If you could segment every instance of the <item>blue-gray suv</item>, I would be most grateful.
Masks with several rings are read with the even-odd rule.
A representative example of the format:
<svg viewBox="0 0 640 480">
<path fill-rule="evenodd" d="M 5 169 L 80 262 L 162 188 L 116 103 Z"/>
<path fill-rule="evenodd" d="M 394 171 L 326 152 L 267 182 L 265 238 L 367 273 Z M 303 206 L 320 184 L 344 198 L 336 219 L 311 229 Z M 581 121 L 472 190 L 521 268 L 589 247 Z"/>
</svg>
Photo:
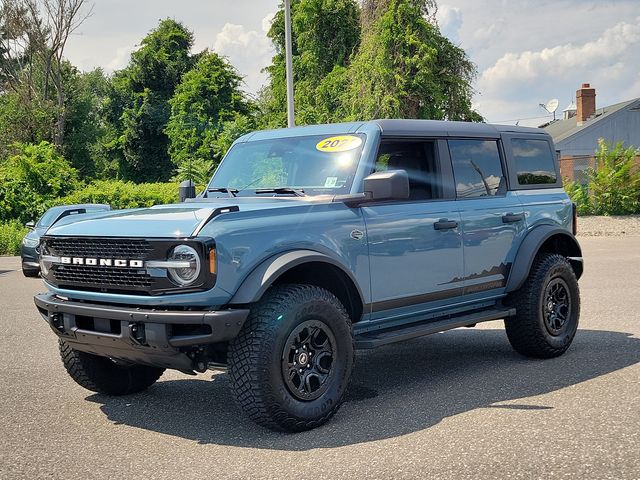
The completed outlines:
<svg viewBox="0 0 640 480">
<path fill-rule="evenodd" d="M 381 120 L 255 132 L 237 139 L 205 189 L 198 197 L 179 204 L 132 210 L 95 213 L 60 219 L 40 241 L 40 267 L 48 292 L 35 296 L 36 307 L 59 339 L 62 360 L 71 377 L 86 389 L 112 395 L 135 393 L 152 385 L 168 367 L 190 374 L 226 368 L 238 403 L 257 423 L 276 430 L 299 431 L 322 425 L 336 412 L 343 400 L 354 364 L 354 352 L 485 321 L 504 319 L 507 336 L 515 350 L 528 357 L 549 358 L 564 354 L 577 332 L 580 304 L 578 280 L 583 270 L 581 249 L 575 238 L 576 209 L 564 192 L 552 139 L 542 130 L 508 126 L 416 120 Z"/>
</svg>

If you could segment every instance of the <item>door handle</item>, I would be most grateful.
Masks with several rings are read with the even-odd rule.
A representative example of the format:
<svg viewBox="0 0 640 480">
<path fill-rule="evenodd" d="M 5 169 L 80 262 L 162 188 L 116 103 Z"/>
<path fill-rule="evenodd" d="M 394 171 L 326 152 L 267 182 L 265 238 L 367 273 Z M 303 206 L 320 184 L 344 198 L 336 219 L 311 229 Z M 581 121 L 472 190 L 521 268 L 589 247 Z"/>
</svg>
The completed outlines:
<svg viewBox="0 0 640 480">
<path fill-rule="evenodd" d="M 444 230 L 453 229 L 458 227 L 458 222 L 453 220 L 445 219 L 441 219 L 434 223 L 434 229 L 437 230 Z"/>
<path fill-rule="evenodd" d="M 520 213 L 516 214 L 512 213 L 508 213 L 502 216 L 502 222 L 505 223 L 513 223 L 518 222 L 524 220 L 524 213 Z"/>
</svg>

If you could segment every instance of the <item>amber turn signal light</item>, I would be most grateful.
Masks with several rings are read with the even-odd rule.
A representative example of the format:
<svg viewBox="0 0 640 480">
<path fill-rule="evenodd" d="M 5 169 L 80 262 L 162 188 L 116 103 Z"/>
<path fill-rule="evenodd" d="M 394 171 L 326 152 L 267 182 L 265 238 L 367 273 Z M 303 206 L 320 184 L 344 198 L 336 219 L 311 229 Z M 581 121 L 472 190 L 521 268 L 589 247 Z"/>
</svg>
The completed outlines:
<svg viewBox="0 0 640 480">
<path fill-rule="evenodd" d="M 215 248 L 211 248 L 209 252 L 209 269 L 211 274 L 216 274 L 217 271 L 216 266 L 217 268 L 216 261 L 216 252 Z"/>
</svg>

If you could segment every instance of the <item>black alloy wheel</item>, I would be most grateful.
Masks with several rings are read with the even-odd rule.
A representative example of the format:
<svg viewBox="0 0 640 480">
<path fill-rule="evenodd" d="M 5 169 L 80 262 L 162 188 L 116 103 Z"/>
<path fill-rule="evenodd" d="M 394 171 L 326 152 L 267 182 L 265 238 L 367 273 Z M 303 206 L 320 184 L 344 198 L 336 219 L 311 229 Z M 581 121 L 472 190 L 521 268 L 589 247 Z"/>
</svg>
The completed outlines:
<svg viewBox="0 0 640 480">
<path fill-rule="evenodd" d="M 282 374 L 287 387 L 293 396 L 300 400 L 307 401 L 313 400 L 319 397 L 326 391 L 331 376 L 336 342 L 333 334 L 326 324 L 317 320 L 308 320 L 296 327 L 291 333 L 285 343 L 282 356 Z"/>
<path fill-rule="evenodd" d="M 547 286 L 545 290 L 543 308 L 543 315 L 547 329 L 551 335 L 556 336 L 561 334 L 571 314 L 571 302 L 569 292 L 569 288 L 566 282 L 561 278 L 554 278 Z"/>
</svg>

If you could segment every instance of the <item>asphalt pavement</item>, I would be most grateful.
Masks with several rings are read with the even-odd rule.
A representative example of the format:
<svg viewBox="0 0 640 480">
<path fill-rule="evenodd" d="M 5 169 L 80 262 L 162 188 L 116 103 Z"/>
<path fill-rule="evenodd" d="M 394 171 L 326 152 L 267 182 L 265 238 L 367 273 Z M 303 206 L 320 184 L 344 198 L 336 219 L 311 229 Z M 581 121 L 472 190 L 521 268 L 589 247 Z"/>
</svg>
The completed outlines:
<svg viewBox="0 0 640 480">
<path fill-rule="evenodd" d="M 501 322 L 491 322 L 472 329 L 460 329 L 370 351 L 359 352 L 347 402 L 327 425 L 301 434 L 276 434 L 251 423 L 233 402 L 226 373 L 191 376 L 167 371 L 158 383 L 142 394 L 113 398 L 86 391 L 68 377 L 59 359 L 56 338 L 36 311 L 31 297 L 44 289 L 41 280 L 23 278 L 16 257 L 0 257 L 0 456 L 0 479 L 27 478 L 91 479 L 95 478 L 284 479 L 432 478 L 457 479 L 504 478 L 640 479 L 640 237 L 581 238 L 587 272 L 581 281 L 582 311 L 580 329 L 571 349 L 561 358 L 542 361 L 523 358 L 511 350 Z"/>
</svg>

